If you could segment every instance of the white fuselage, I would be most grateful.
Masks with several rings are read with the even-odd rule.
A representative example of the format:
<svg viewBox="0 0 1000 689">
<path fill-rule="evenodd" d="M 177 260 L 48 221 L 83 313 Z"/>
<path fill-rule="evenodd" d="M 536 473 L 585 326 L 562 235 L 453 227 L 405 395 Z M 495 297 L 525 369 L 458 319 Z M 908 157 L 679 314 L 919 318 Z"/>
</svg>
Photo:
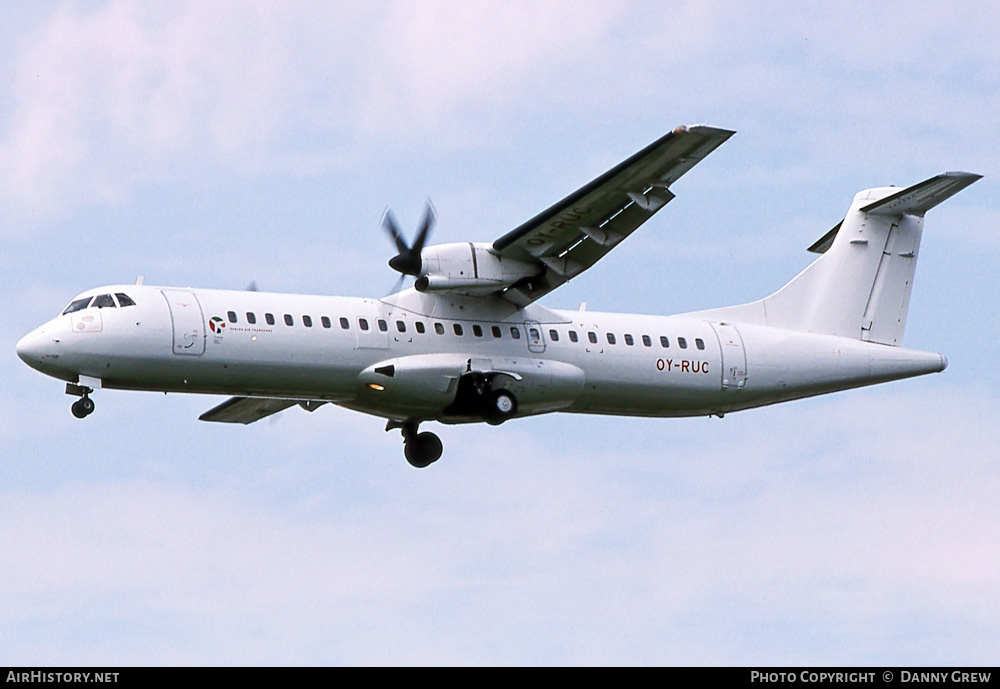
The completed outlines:
<svg viewBox="0 0 1000 689">
<path fill-rule="evenodd" d="M 18 342 L 18 354 L 34 368 L 65 381 L 106 388 L 199 393 L 329 402 L 395 420 L 477 421 L 450 410 L 458 378 L 468 371 L 496 372 L 520 402 L 518 416 L 556 411 L 646 416 L 684 416 L 717 414 L 944 370 L 947 361 L 940 355 L 846 338 L 753 325 L 723 323 L 695 316 L 659 316 L 552 310 L 533 304 L 522 310 L 498 298 L 485 305 L 481 298 L 424 294 L 409 290 L 383 300 L 129 285 L 98 288 L 83 294 L 127 293 L 135 305 L 106 308 L 91 307 L 56 317 Z"/>
</svg>

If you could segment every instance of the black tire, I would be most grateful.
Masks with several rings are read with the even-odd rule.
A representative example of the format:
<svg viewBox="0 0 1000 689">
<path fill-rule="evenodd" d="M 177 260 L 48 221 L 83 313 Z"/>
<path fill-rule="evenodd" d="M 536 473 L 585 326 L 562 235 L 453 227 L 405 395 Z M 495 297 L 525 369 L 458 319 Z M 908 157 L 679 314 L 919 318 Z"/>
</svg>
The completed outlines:
<svg viewBox="0 0 1000 689">
<path fill-rule="evenodd" d="M 439 459 L 443 451 L 443 446 L 439 438 L 434 433 L 424 432 L 419 434 L 404 444 L 404 454 L 408 462 L 415 468 L 425 468 Z"/>
<path fill-rule="evenodd" d="M 72 404 L 71 409 L 73 416 L 79 419 L 85 418 L 93 409 L 93 404 L 91 401 L 89 410 L 84 404 L 84 398 Z"/>
<path fill-rule="evenodd" d="M 518 406 L 516 398 L 510 391 L 502 388 L 491 392 L 485 416 L 486 421 L 492 425 L 498 425 L 515 416 L 517 412 Z"/>
</svg>

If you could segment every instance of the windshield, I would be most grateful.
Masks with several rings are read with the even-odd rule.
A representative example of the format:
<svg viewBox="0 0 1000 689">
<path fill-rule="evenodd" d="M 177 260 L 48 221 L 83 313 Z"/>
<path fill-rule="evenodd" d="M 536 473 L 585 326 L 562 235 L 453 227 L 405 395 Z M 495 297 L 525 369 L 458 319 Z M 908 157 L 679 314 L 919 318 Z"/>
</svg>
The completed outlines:
<svg viewBox="0 0 1000 689">
<path fill-rule="evenodd" d="M 87 307 L 93 297 L 87 297 L 72 301 L 64 310 L 61 315 L 64 315 L 79 311 Z"/>
</svg>

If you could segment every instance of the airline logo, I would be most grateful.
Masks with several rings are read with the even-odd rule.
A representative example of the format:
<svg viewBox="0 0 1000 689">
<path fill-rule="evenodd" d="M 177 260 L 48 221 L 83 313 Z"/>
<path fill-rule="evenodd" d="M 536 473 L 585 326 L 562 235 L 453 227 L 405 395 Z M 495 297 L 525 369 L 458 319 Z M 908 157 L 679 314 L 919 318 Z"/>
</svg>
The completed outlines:
<svg viewBox="0 0 1000 689">
<path fill-rule="evenodd" d="M 209 323 L 209 327 L 212 332 L 217 335 L 221 335 L 226 327 L 226 324 L 222 318 L 217 316 L 215 316 L 210 319 Z"/>
</svg>

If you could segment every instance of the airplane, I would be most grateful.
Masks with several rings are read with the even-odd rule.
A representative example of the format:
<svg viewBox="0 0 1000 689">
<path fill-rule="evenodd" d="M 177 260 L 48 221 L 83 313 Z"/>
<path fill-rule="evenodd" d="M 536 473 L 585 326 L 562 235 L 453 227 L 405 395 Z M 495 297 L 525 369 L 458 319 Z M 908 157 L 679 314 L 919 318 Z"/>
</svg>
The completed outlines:
<svg viewBox="0 0 1000 689">
<path fill-rule="evenodd" d="M 382 221 L 398 252 L 388 263 L 402 278 L 415 277 L 413 286 L 380 299 L 149 286 L 141 283 L 98 287 L 78 294 L 58 316 L 26 335 L 15 346 L 20 359 L 38 371 L 66 382 L 74 416 L 82 419 L 95 411 L 92 396 L 99 388 L 226 395 L 230 398 L 199 416 L 204 421 L 249 424 L 296 405 L 311 412 L 328 403 L 387 419 L 386 430 L 401 430 L 407 462 L 421 469 L 440 459 L 443 447 L 438 435 L 418 429 L 424 422 L 500 424 L 514 418 L 557 412 L 658 417 L 712 416 L 945 370 L 944 355 L 901 347 L 926 212 L 982 177 L 966 172 L 946 172 L 907 188 L 870 188 L 856 194 L 844 218 L 808 249 L 819 256 L 797 276 L 770 296 L 750 303 L 671 316 L 655 316 L 548 309 L 537 300 L 588 269 L 674 198 L 672 185 L 735 132 L 702 124 L 678 127 L 492 243 L 455 243 L 425 246 L 435 219 L 429 204 L 412 245 L 407 243 L 390 210 Z"/>
</svg>

